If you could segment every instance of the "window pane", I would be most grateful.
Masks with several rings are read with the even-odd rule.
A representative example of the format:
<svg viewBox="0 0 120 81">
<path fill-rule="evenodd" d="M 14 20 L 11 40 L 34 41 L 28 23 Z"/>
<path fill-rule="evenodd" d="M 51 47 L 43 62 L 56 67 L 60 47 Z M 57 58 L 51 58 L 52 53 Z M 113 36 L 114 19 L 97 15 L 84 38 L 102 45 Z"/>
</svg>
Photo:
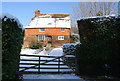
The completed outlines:
<svg viewBox="0 0 120 81">
<path fill-rule="evenodd" d="M 64 40 L 64 36 L 58 36 L 58 40 Z"/>
<path fill-rule="evenodd" d="M 40 28 L 39 31 L 45 31 L 45 28 Z"/>
<path fill-rule="evenodd" d="M 43 40 L 45 40 L 45 35 L 38 35 L 38 41 Z"/>
<path fill-rule="evenodd" d="M 65 29 L 63 28 L 61 28 L 61 31 L 65 31 Z"/>
</svg>

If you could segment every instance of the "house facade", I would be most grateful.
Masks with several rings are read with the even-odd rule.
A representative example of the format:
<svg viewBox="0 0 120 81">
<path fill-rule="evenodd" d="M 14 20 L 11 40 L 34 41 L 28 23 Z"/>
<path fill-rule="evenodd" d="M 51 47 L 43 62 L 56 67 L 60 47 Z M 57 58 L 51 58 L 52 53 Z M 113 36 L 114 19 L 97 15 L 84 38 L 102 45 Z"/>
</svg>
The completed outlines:
<svg viewBox="0 0 120 81">
<path fill-rule="evenodd" d="M 68 14 L 41 14 L 39 10 L 37 10 L 35 11 L 35 15 L 31 20 L 31 21 L 29 25 L 25 27 L 25 34 L 24 43 L 24 47 L 28 47 L 33 44 L 33 43 L 38 42 L 42 44 L 42 46 L 45 46 L 45 42 L 47 41 L 46 37 L 50 37 L 49 38 L 51 42 L 52 46 L 56 47 L 58 46 L 62 46 L 63 44 L 70 43 L 70 36 L 71 22 L 70 15 Z"/>
</svg>

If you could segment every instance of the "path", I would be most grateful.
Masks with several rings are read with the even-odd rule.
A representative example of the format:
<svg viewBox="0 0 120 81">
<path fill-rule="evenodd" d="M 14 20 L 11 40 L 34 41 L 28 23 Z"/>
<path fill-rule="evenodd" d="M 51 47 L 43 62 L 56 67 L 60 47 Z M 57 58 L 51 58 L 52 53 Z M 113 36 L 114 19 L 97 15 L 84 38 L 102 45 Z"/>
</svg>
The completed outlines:
<svg viewBox="0 0 120 81">
<path fill-rule="evenodd" d="M 29 80 L 40 80 L 41 81 L 41 79 L 44 80 L 50 80 L 54 81 L 57 80 L 58 81 L 58 80 L 62 81 L 60 80 L 67 81 L 75 81 L 73 80 L 78 81 L 85 81 L 85 80 L 79 77 L 74 74 L 24 74 L 23 77 L 24 81 Z"/>
</svg>

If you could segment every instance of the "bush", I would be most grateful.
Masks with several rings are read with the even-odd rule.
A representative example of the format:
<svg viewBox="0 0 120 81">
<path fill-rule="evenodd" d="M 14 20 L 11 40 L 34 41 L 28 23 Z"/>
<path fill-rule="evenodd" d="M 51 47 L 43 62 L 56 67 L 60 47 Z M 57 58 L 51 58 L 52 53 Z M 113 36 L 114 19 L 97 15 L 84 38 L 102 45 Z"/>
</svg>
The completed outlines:
<svg viewBox="0 0 120 81">
<path fill-rule="evenodd" d="M 29 47 L 32 49 L 37 49 L 42 48 L 42 45 L 40 43 L 36 43 L 38 44 L 32 45 Z"/>
<path fill-rule="evenodd" d="M 70 43 L 80 42 L 79 41 L 79 37 L 76 35 L 72 34 L 71 36 L 70 34 Z"/>
<path fill-rule="evenodd" d="M 70 55 L 75 56 L 76 45 L 81 43 L 71 43 L 69 44 L 64 44 L 63 47 L 63 51 L 64 55 Z M 66 57 L 63 59 L 64 63 L 66 63 L 69 67 L 74 68 L 75 66 L 75 57 Z"/>
<path fill-rule="evenodd" d="M 11 18 L 11 16 L 9 17 L 8 13 L 7 16 L 3 16 L 2 21 L 2 79 L 5 80 L 10 80 L 8 79 L 15 81 L 19 81 L 17 80 L 19 77 L 19 69 L 20 53 L 23 41 L 23 39 L 24 31 L 20 28 L 18 28 L 22 26 L 22 24 L 21 26 L 16 18 Z"/>
<path fill-rule="evenodd" d="M 64 44 L 63 47 L 63 51 L 65 55 L 75 55 L 75 51 L 76 47 L 75 46 L 80 43 L 71 43 L 69 44 Z"/>
<path fill-rule="evenodd" d="M 78 25 L 80 37 L 81 40 L 80 40 L 82 44 L 81 45 L 77 45 L 76 48 L 77 66 L 77 70 L 78 74 L 88 75 L 99 76 L 109 76 L 120 77 L 120 65 L 120 49 L 119 51 L 120 45 L 120 25 L 120 18 L 112 17 L 103 17 L 101 18 L 85 19 L 78 21 Z"/>
</svg>

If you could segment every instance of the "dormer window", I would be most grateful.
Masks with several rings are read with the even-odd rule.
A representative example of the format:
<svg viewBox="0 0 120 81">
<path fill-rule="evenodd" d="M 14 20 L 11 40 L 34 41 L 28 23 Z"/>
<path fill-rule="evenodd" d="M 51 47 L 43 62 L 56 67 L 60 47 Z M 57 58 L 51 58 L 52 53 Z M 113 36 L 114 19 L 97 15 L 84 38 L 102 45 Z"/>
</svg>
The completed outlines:
<svg viewBox="0 0 120 81">
<path fill-rule="evenodd" d="M 52 25 L 52 23 L 48 23 L 48 25 Z"/>
<path fill-rule="evenodd" d="M 40 32 L 44 32 L 45 30 L 45 28 L 40 28 L 39 30 Z"/>
</svg>

